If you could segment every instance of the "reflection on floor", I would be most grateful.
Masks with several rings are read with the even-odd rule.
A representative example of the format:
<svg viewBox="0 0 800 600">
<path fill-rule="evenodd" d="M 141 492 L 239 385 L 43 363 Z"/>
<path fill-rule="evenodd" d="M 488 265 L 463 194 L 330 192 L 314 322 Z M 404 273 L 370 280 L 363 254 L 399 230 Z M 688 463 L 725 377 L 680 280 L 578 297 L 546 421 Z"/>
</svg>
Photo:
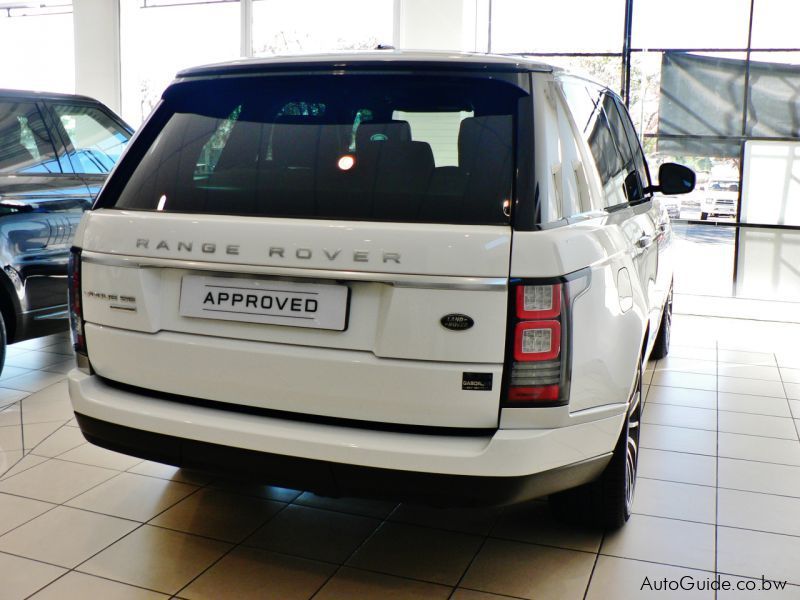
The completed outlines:
<svg viewBox="0 0 800 600">
<path fill-rule="evenodd" d="M 676 293 L 729 297 L 733 292 L 734 248 L 735 227 L 681 222 L 673 222 L 673 254 L 675 277 L 674 284 Z"/>
<path fill-rule="evenodd" d="M 649 366 L 641 445 L 641 460 L 634 515 L 623 530 L 612 533 L 568 528 L 553 522 L 543 501 L 501 510 L 441 510 L 350 499 L 328 499 L 297 491 L 234 483 L 108 452 L 85 443 L 72 419 L 63 377 L 68 366 L 66 337 L 56 336 L 13 346 L 0 387 L 0 473 L 15 463 L 0 479 L 0 598 L 169 598 L 449 598 L 479 600 L 498 598 L 590 599 L 667 598 L 800 598 L 800 350 L 796 343 L 800 327 L 747 321 L 676 316 L 671 357 Z M 758 592 L 648 591 L 664 580 L 704 583 L 716 572 L 733 585 L 762 587 L 762 577 L 791 583 L 784 591 Z"/>
</svg>

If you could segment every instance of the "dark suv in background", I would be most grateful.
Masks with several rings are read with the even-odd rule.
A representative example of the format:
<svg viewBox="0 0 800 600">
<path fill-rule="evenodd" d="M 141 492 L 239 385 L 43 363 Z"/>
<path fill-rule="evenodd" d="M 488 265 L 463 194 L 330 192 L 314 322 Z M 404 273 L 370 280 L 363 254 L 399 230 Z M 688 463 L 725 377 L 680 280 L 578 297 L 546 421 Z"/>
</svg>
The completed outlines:
<svg viewBox="0 0 800 600">
<path fill-rule="evenodd" d="M 4 361 L 6 344 L 62 330 L 67 327 L 67 264 L 72 239 L 82 214 L 91 204 L 131 136 L 133 130 L 104 105 L 88 97 L 0 89 L 0 258 L 2 269 L 0 276 L 0 370 Z"/>
</svg>

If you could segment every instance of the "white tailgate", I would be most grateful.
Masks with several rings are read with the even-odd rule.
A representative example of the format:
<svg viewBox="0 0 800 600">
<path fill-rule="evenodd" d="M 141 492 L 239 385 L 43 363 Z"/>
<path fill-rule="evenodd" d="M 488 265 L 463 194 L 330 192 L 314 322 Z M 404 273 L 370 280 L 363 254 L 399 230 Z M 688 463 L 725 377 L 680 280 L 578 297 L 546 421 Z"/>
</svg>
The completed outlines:
<svg viewBox="0 0 800 600">
<path fill-rule="evenodd" d="M 90 361 L 99 375 L 138 387 L 231 403 L 353 419 L 458 427 L 494 427 L 497 423 L 505 339 L 510 232 L 508 227 L 311 221 L 99 210 L 88 214 L 83 224 L 82 290 Z M 443 316 L 468 315 L 475 326 L 455 331 L 442 326 Z"/>
</svg>

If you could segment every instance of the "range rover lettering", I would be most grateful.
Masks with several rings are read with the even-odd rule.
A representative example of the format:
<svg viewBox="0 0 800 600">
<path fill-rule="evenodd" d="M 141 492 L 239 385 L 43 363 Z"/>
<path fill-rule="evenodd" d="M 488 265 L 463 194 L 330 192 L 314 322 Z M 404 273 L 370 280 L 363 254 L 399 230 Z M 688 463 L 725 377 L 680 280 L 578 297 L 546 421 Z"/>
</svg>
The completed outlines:
<svg viewBox="0 0 800 600">
<path fill-rule="evenodd" d="M 72 331 L 79 367 L 69 374 L 70 395 L 79 425 L 88 440 L 103 447 L 174 465 L 241 473 L 260 481 L 327 494 L 394 498 L 446 505 L 503 504 L 549 495 L 556 513 L 617 528 L 630 516 L 637 464 L 643 364 L 668 352 L 672 289 L 670 221 L 658 195 L 688 193 L 694 186 L 694 172 L 675 164 L 662 165 L 654 185 L 628 113 L 615 93 L 587 79 L 526 59 L 486 55 L 383 52 L 245 61 L 181 71 L 137 136 L 81 224 L 72 249 L 70 285 Z"/>
</svg>

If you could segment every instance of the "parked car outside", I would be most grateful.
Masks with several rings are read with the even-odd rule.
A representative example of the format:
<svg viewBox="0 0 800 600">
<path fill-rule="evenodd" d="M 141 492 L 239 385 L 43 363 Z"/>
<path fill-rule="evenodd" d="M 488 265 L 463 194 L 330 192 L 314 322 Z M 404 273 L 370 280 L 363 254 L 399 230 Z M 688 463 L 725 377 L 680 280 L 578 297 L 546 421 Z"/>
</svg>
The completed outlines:
<svg viewBox="0 0 800 600">
<path fill-rule="evenodd" d="M 681 216 L 681 205 L 682 199 L 679 197 L 672 197 L 664 196 L 662 199 L 662 203 L 665 208 L 670 219 L 679 219 Z"/>
<path fill-rule="evenodd" d="M 738 178 L 729 178 L 727 179 L 712 179 L 707 183 L 705 196 L 701 202 L 701 220 L 706 220 L 710 217 L 735 217 L 736 215 L 739 192 L 739 182 Z"/>
<path fill-rule="evenodd" d="M 630 118 L 620 99 L 606 87 L 555 68 L 516 57 L 382 51 L 370 54 L 264 59 L 197 68 L 181 72 L 112 175 L 76 234 L 70 282 L 72 328 L 79 368 L 69 374 L 69 390 L 79 427 L 90 442 L 131 455 L 188 467 L 239 473 L 268 483 L 325 494 L 420 500 L 444 505 L 506 504 L 548 494 L 558 515 L 618 527 L 630 516 L 637 468 L 644 363 L 668 352 L 672 301 L 670 220 L 658 195 L 691 191 L 695 174 L 681 165 L 663 164 L 654 186 Z"/>
<path fill-rule="evenodd" d="M 132 134 L 131 128 L 105 106 L 95 100 L 82 96 L 0 89 L 0 256 L 2 260 L 0 279 L 0 370 L 4 361 L 5 345 L 67 328 L 67 265 L 73 236 L 84 210 L 89 207 Z"/>
</svg>

